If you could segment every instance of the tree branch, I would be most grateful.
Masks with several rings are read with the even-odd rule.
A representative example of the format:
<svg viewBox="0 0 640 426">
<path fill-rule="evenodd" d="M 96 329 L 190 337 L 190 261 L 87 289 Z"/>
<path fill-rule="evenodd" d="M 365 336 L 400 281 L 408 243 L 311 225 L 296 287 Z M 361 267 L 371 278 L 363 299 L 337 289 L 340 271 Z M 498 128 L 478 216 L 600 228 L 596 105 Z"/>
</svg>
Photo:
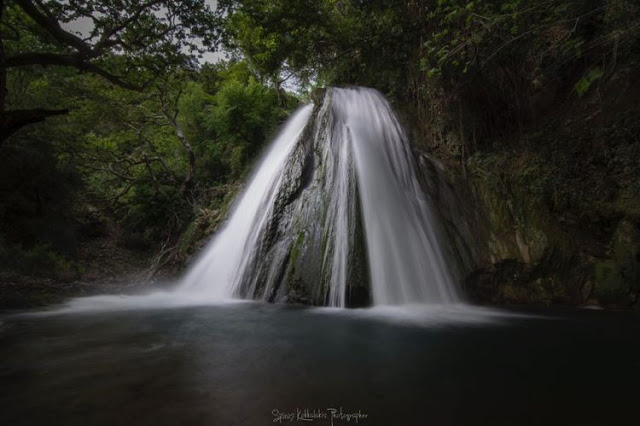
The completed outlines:
<svg viewBox="0 0 640 426">
<path fill-rule="evenodd" d="M 151 8 L 163 2 L 160 0 L 152 0 L 140 6 L 137 10 L 121 23 L 115 27 L 109 30 L 105 30 L 101 38 L 101 40 L 97 45 L 98 47 L 102 43 L 108 40 L 119 32 L 125 29 L 128 25 L 137 20 L 146 9 Z"/>
<path fill-rule="evenodd" d="M 139 92 L 143 90 L 143 87 L 132 84 L 123 80 L 119 77 L 88 61 L 78 54 L 64 54 L 42 53 L 27 53 L 18 55 L 6 59 L 5 64 L 6 68 L 37 65 L 44 66 L 71 66 L 83 72 L 89 72 L 100 76 L 104 78 L 108 81 L 123 88 Z"/>
<path fill-rule="evenodd" d="M 64 30 L 59 23 L 47 9 L 44 4 L 40 3 L 40 8 L 29 0 L 14 0 L 17 5 L 40 26 L 50 34 L 54 39 L 63 44 L 74 48 L 79 52 L 87 56 L 91 56 L 92 50 L 91 45 L 87 43 L 80 38 Z"/>
<path fill-rule="evenodd" d="M 21 128 L 27 125 L 44 121 L 48 117 L 63 115 L 68 114 L 69 110 L 68 109 L 50 110 L 39 108 L 38 109 L 22 110 L 16 110 L 6 111 L 0 114 L 0 145 L 14 133 Z"/>
<path fill-rule="evenodd" d="M 167 104 L 168 101 L 163 94 L 164 92 L 159 86 L 159 94 L 162 110 L 166 118 L 174 129 L 176 136 L 185 150 L 187 156 L 188 166 L 187 174 L 184 179 L 180 187 L 180 192 L 184 194 L 191 189 L 196 163 L 195 155 L 191 145 L 185 136 L 182 128 L 178 120 L 178 115 L 179 111 L 177 107 L 183 88 L 180 87 L 177 95 L 174 100 L 174 113 L 172 114 Z"/>
</svg>

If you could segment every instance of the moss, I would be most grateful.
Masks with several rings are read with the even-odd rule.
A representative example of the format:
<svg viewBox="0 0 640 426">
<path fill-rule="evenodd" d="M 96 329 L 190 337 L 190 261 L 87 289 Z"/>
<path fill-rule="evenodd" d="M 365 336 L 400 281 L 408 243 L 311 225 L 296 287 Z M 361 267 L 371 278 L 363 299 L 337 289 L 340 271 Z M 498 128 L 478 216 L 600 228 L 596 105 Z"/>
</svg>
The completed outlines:
<svg viewBox="0 0 640 426">
<path fill-rule="evenodd" d="M 178 251 L 178 255 L 183 256 L 191 249 L 193 242 L 195 236 L 201 234 L 196 232 L 198 228 L 197 221 L 198 220 L 194 220 L 188 225 L 186 229 L 183 233 L 179 244 Z"/>
<path fill-rule="evenodd" d="M 523 287 L 512 285 L 503 285 L 500 289 L 499 297 L 503 300 L 508 303 L 524 303 L 530 301 L 529 293 L 527 289 Z"/>
<path fill-rule="evenodd" d="M 292 270 L 295 268 L 302 244 L 304 240 L 304 236 L 305 236 L 304 232 L 299 232 L 295 242 L 294 243 L 291 249 L 290 256 L 292 266 Z"/>
<path fill-rule="evenodd" d="M 20 246 L 10 248 L 0 246 L 0 264 L 5 265 L 2 272 L 12 272 L 35 277 L 49 277 L 61 282 L 68 282 L 80 278 L 81 270 L 77 263 L 73 262 L 68 257 L 56 252 L 50 245 L 44 244 L 28 248 L 24 248 Z"/>
<path fill-rule="evenodd" d="M 594 294 L 602 304 L 616 304 L 628 302 L 629 290 L 629 286 L 625 281 L 619 266 L 614 261 L 596 262 L 595 267 L 596 284 Z"/>
<path fill-rule="evenodd" d="M 604 304 L 627 305 L 631 303 L 634 294 L 638 294 L 640 278 L 640 233 L 637 227 L 631 220 L 620 220 L 612 237 L 611 247 L 612 251 L 609 259 L 595 263 L 594 270 L 596 281 L 593 292 L 600 302 Z"/>
<path fill-rule="evenodd" d="M 525 237 L 527 242 L 529 246 L 530 255 L 532 263 L 536 263 L 540 261 L 543 257 L 548 248 L 549 244 L 549 239 L 546 232 L 539 228 L 535 226 L 530 226 L 525 228 Z"/>
<path fill-rule="evenodd" d="M 625 189 L 617 198 L 613 204 L 615 212 L 619 212 L 628 217 L 640 218 L 640 197 L 635 194 L 630 194 L 628 189 Z"/>
</svg>

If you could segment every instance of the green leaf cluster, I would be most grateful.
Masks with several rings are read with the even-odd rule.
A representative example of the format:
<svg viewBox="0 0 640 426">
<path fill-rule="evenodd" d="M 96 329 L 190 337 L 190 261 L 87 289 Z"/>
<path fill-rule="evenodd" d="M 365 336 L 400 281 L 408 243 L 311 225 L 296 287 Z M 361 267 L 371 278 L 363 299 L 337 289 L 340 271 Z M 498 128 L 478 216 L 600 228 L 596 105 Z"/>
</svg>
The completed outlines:
<svg viewBox="0 0 640 426">
<path fill-rule="evenodd" d="M 199 205 L 207 205 L 210 196 L 216 189 L 242 178 L 265 144 L 298 101 L 262 83 L 245 61 L 233 61 L 204 66 L 196 72 L 173 71 L 142 92 L 132 92 L 112 85 L 97 76 L 77 74 L 64 68 L 22 70 L 9 76 L 14 105 L 22 107 L 33 105 L 71 108 L 68 115 L 23 129 L 0 148 L 0 215 L 3 225 L 0 233 L 7 248 L 23 246 L 26 251 L 43 246 L 53 254 L 74 257 L 79 243 L 86 237 L 84 229 L 94 221 L 113 222 L 122 233 L 123 243 L 153 249 L 162 241 L 177 238 L 196 213 Z M 189 144 L 195 161 L 191 164 L 183 140 Z"/>
</svg>

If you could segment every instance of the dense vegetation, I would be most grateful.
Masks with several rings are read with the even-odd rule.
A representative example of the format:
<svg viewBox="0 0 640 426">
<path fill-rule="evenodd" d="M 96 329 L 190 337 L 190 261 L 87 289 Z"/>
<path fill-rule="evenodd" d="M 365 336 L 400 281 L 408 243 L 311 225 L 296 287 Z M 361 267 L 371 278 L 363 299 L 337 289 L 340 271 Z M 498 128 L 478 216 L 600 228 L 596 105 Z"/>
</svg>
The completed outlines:
<svg viewBox="0 0 640 426">
<path fill-rule="evenodd" d="M 3 2 L 3 59 L 6 82 L 3 110 L 0 179 L 0 261 L 5 271 L 67 280 L 80 278 L 85 271 L 81 261 L 87 240 L 113 239 L 113 251 L 131 250 L 174 256 L 180 236 L 196 216 L 210 215 L 213 222 L 235 186 L 272 132 L 296 104 L 296 99 L 260 82 L 261 76 L 242 59 L 199 66 L 195 59 L 202 49 L 213 46 L 213 14 L 201 1 L 186 5 L 172 2 L 45 2 Z M 64 23 L 88 16 L 98 17 L 87 41 L 63 29 Z M 176 15 L 167 21 L 159 17 L 164 7 Z M 56 62 L 73 57 L 73 63 Z M 30 62 L 19 60 L 24 57 L 33 58 Z M 43 25 L 37 17 L 47 17 Z"/>
<path fill-rule="evenodd" d="M 219 0 L 214 11 L 202 1 L 176 2 L 3 0 L 0 54 L 2 96 L 0 162 L 0 262 L 15 272 L 70 278 L 83 274 L 78 252 L 85 239 L 116 235 L 117 245 L 154 253 L 154 270 L 167 262 L 184 259 L 195 241 L 212 229 L 238 183 L 272 132 L 303 95 L 318 86 L 358 84 L 378 88 L 392 100 L 411 129 L 416 146 L 447 164 L 454 185 L 469 193 L 482 214 L 468 220 L 485 222 L 487 254 L 467 263 L 475 272 L 468 284 L 470 293 L 483 300 L 634 304 L 638 293 L 640 208 L 637 83 L 640 42 L 640 3 L 636 0 L 422 0 L 396 1 L 368 0 Z M 198 54 L 223 46 L 233 58 L 213 65 L 197 62 Z M 85 34 L 74 34 L 68 27 L 81 20 L 93 22 Z"/>
</svg>

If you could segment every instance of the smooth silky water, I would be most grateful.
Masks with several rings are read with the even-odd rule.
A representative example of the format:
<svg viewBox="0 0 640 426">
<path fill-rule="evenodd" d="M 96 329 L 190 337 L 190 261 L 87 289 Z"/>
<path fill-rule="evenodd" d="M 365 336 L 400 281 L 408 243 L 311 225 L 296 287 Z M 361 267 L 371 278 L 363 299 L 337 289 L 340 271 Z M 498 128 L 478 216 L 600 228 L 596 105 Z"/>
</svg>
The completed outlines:
<svg viewBox="0 0 640 426">
<path fill-rule="evenodd" d="M 0 315 L 0 425 L 233 425 L 304 424 L 425 425 L 626 424 L 635 415 L 640 368 L 640 322 L 637 314 L 594 311 L 517 311 L 482 308 L 462 303 L 434 214 L 419 186 L 407 138 L 386 100 L 371 89 L 330 89 L 319 105 L 303 107 L 293 115 L 264 156 L 221 230 L 214 236 L 173 291 L 136 296 L 104 296 L 76 299 L 48 310 Z M 327 307 L 263 303 L 272 302 L 303 302 Z M 317 416 L 312 423 L 298 418 L 298 412 Z M 374 307 L 366 309 L 343 309 L 366 302 Z"/>
<path fill-rule="evenodd" d="M 311 308 L 255 302 L 193 307 L 108 309 L 98 310 L 3 317 L 0 330 L 1 424 L 15 425 L 274 425 L 273 409 L 284 413 L 306 408 L 320 410 L 343 407 L 345 413 L 361 412 L 369 416 L 358 424 L 375 425 L 617 425 L 637 417 L 637 387 L 640 376 L 640 320 L 635 314 L 594 311 L 513 313 L 478 309 L 437 308 L 423 313 L 419 307 L 407 310 L 392 308 L 347 310 Z M 313 425 L 330 425 L 329 420 L 316 420 Z M 336 420 L 335 425 L 355 424 Z"/>
</svg>

